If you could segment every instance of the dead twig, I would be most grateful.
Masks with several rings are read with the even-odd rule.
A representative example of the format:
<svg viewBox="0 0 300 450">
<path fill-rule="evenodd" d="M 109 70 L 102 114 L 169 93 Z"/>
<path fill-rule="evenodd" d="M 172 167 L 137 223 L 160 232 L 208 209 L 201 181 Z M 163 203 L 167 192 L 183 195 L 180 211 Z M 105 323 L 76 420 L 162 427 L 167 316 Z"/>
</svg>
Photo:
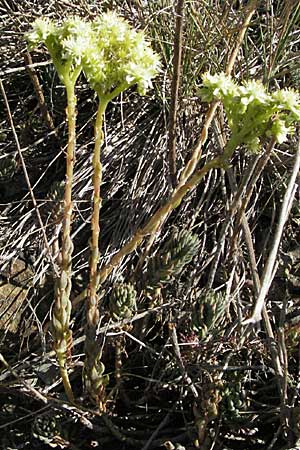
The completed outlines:
<svg viewBox="0 0 300 450">
<path fill-rule="evenodd" d="M 33 394 L 35 398 L 42 401 L 43 403 L 47 403 L 48 401 L 46 397 L 44 396 L 39 392 L 25 380 L 18 375 L 12 367 L 11 369 L 11 367 L 3 356 L 1 352 L 0 354 L 0 361 L 13 376 L 16 380 L 26 388 L 26 390 Z"/>
<path fill-rule="evenodd" d="M 17 133 L 15 127 L 7 97 L 2 80 L 0 78 L 0 87 L 1 91 L 7 111 L 9 120 L 14 137 L 16 145 L 18 151 L 18 155 L 20 159 L 24 175 L 32 201 L 40 226 L 45 246 L 46 246 L 51 263 L 53 271 L 57 277 L 58 276 L 58 272 L 54 261 L 51 249 L 49 245 L 44 225 L 41 216 L 30 181 L 25 162 L 20 145 Z"/>
<path fill-rule="evenodd" d="M 169 156 L 169 173 L 172 186 L 174 189 L 177 183 L 176 166 L 176 130 L 177 116 L 179 92 L 180 78 L 181 71 L 182 49 L 183 22 L 184 6 L 184 0 L 178 0 L 176 8 L 176 21 L 174 41 L 173 68 L 173 74 L 171 88 L 171 96 L 169 118 L 168 154 Z"/>
<path fill-rule="evenodd" d="M 261 314 L 263 309 L 265 298 L 267 294 L 275 273 L 274 268 L 275 268 L 278 249 L 281 241 L 282 235 L 293 201 L 297 187 L 295 184 L 298 174 L 300 166 L 300 141 L 298 137 L 298 147 L 291 176 L 282 204 L 277 227 L 275 234 L 273 245 L 266 263 L 262 278 L 260 291 L 251 317 L 243 322 L 244 324 L 257 323 L 261 318 Z"/>
<path fill-rule="evenodd" d="M 46 104 L 42 88 L 39 81 L 35 68 L 34 69 L 31 56 L 29 52 L 24 52 L 24 59 L 26 68 L 32 81 L 37 98 L 42 117 L 50 130 L 56 132 L 53 120 L 50 114 Z"/>
</svg>

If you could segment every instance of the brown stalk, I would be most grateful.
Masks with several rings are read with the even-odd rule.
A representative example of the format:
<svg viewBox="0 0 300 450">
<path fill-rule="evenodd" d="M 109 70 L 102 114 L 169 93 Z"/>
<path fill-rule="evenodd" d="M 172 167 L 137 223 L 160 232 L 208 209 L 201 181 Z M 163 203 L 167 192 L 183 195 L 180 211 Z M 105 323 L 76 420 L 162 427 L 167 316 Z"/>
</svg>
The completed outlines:
<svg viewBox="0 0 300 450">
<path fill-rule="evenodd" d="M 173 67 L 173 74 L 171 86 L 171 96 L 169 118 L 168 152 L 169 158 L 169 170 L 172 187 L 175 188 L 177 183 L 176 168 L 176 128 L 178 104 L 181 68 L 182 54 L 183 17 L 184 11 L 184 0 L 178 0 L 176 8 L 176 20 L 174 42 Z"/>
<path fill-rule="evenodd" d="M 33 84 L 34 88 L 37 98 L 42 117 L 50 130 L 56 130 L 51 116 L 48 110 L 45 100 L 42 88 L 41 87 L 37 73 L 33 66 L 33 62 L 30 54 L 28 51 L 24 53 L 24 59 L 26 68 L 29 75 Z"/>
</svg>

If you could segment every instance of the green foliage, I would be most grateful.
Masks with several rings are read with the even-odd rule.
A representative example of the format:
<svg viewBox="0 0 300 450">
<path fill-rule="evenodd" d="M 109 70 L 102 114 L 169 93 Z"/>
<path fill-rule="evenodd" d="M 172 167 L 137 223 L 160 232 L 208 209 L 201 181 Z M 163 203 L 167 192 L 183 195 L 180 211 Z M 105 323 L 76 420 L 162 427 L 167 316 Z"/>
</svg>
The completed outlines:
<svg viewBox="0 0 300 450">
<path fill-rule="evenodd" d="M 136 291 L 131 283 L 126 284 L 124 283 L 117 283 L 113 286 L 109 301 L 109 308 L 111 316 L 113 320 L 118 321 L 131 318 L 134 313 L 136 309 Z"/>
<path fill-rule="evenodd" d="M 14 175 L 16 171 L 17 167 L 17 163 L 14 157 L 4 157 L 0 159 L 0 181 L 7 181 L 11 179 Z"/>
<path fill-rule="evenodd" d="M 61 435 L 61 428 L 59 423 L 59 419 L 54 416 L 50 415 L 37 415 L 32 425 L 32 436 L 46 444 L 50 444 L 55 436 Z"/>
<path fill-rule="evenodd" d="M 234 381 L 226 384 L 221 392 L 222 397 L 221 406 L 221 410 L 223 418 L 226 422 L 236 422 L 242 419 L 241 413 L 247 409 L 247 399 L 245 390 L 244 390 L 240 381 Z"/>
<path fill-rule="evenodd" d="M 210 332 L 215 331 L 220 323 L 226 306 L 226 298 L 223 292 L 216 292 L 211 289 L 207 290 L 203 290 L 199 291 L 196 301 L 193 307 L 192 316 L 192 328 L 198 335 L 202 339 L 206 338 Z"/>
<path fill-rule="evenodd" d="M 179 232 L 177 230 L 170 238 L 159 252 L 152 258 L 149 261 L 145 278 L 145 282 L 147 289 L 156 289 L 162 287 L 173 280 L 175 276 L 179 275 L 185 266 L 190 263 L 194 256 L 197 254 L 200 244 L 199 238 L 188 230 L 183 230 Z"/>
<path fill-rule="evenodd" d="M 224 106 L 232 134 L 231 141 L 234 142 L 235 146 L 243 144 L 247 146 L 249 150 L 256 151 L 260 149 L 260 138 L 271 136 L 279 143 L 285 142 L 288 134 L 292 134 L 294 130 L 293 125 L 296 122 L 300 123 L 300 100 L 299 93 L 291 89 L 284 89 L 269 93 L 260 81 L 252 80 L 245 82 L 241 85 L 236 84 L 231 77 L 223 73 L 213 75 L 207 73 L 203 75 L 203 86 L 200 91 L 200 95 L 203 100 L 209 102 L 215 99 L 221 100 Z"/>
</svg>

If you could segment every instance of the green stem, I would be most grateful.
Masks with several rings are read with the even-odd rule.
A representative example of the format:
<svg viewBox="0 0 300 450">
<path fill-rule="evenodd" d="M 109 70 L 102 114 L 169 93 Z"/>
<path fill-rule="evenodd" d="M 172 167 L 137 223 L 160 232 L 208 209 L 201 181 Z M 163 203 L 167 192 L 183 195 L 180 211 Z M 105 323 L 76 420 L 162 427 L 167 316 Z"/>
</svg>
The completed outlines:
<svg viewBox="0 0 300 450">
<path fill-rule="evenodd" d="M 55 291 L 56 295 L 52 318 L 54 345 L 61 374 L 66 394 L 70 401 L 74 403 L 74 397 L 68 375 L 67 368 L 67 361 L 71 358 L 72 338 L 72 333 L 70 329 L 70 320 L 72 304 L 70 300 L 71 286 L 72 255 L 73 245 L 71 238 L 71 227 L 73 206 L 72 203 L 72 189 L 74 165 L 76 137 L 76 106 L 75 83 L 69 79 L 65 79 L 65 83 L 67 95 L 67 112 L 66 110 L 68 125 L 68 141 L 66 157 L 66 177 L 64 199 L 64 211 L 62 233 L 62 238 L 61 261 L 60 260 L 61 271 L 60 276 L 56 283 Z"/>
<path fill-rule="evenodd" d="M 144 237 L 157 231 L 171 211 L 179 206 L 182 200 L 187 193 L 195 188 L 203 178 L 211 169 L 226 168 L 238 144 L 237 140 L 232 140 L 230 139 L 227 144 L 223 154 L 208 162 L 202 169 L 198 170 L 186 181 L 184 185 L 179 185 L 174 191 L 171 197 L 165 205 L 158 209 L 158 211 L 153 215 L 145 226 L 137 231 L 128 243 L 123 246 L 114 256 L 106 266 L 102 268 L 98 275 L 98 284 L 103 283 L 111 272 L 119 263 L 123 257 L 135 250 L 138 245 L 143 241 Z"/>
<path fill-rule="evenodd" d="M 101 353 L 97 347 L 96 338 L 96 331 L 99 320 L 99 311 L 98 306 L 99 298 L 97 294 L 97 272 L 100 255 L 99 248 L 100 222 L 101 194 L 102 171 L 101 158 L 101 148 L 104 142 L 103 127 L 103 119 L 109 98 L 99 95 L 99 103 L 95 126 L 95 139 L 93 159 L 93 209 L 91 221 L 91 228 L 92 234 L 90 242 L 89 284 L 86 309 L 87 321 L 85 347 L 85 353 L 86 357 L 84 366 L 83 377 L 86 389 L 99 406 L 105 402 L 105 391 L 103 374 L 104 366 L 101 362 Z"/>
<path fill-rule="evenodd" d="M 69 377 L 68 372 L 66 367 L 64 367 L 60 366 L 60 373 L 62 378 L 64 389 L 68 399 L 71 403 L 74 403 L 75 401 L 73 392 Z"/>
<path fill-rule="evenodd" d="M 70 277 L 71 273 L 72 254 L 73 246 L 70 238 L 71 232 L 71 225 L 73 208 L 72 197 L 72 190 L 74 166 L 76 137 L 76 99 L 74 87 L 75 86 L 71 83 L 66 84 L 67 100 L 68 141 L 66 159 L 66 180 L 65 184 L 64 207 L 63 227 L 62 236 L 62 267 Z"/>
<path fill-rule="evenodd" d="M 214 168 L 218 168 L 223 166 L 223 162 L 219 156 L 206 164 L 203 168 L 196 172 L 194 174 L 184 185 L 174 190 L 173 194 L 167 203 L 163 206 L 153 215 L 145 226 L 137 231 L 128 243 L 123 246 L 114 256 L 111 260 L 98 274 L 98 284 L 103 283 L 111 272 L 119 263 L 123 257 L 135 250 L 138 245 L 143 241 L 144 237 L 157 231 L 164 220 L 169 214 L 174 209 L 180 204 L 184 196 L 198 184 L 208 171 Z"/>
<path fill-rule="evenodd" d="M 99 98 L 99 103 L 95 126 L 95 139 L 93 159 L 93 209 L 91 221 L 91 226 L 92 234 L 90 244 L 90 268 L 89 292 L 87 306 L 87 317 L 88 325 L 92 327 L 96 327 L 99 319 L 97 288 L 97 269 L 100 255 L 99 248 L 99 243 L 100 225 L 99 221 L 100 217 L 101 199 L 100 191 L 101 187 L 102 178 L 101 149 L 104 139 L 102 127 L 104 114 L 108 103 L 108 101 L 105 97 Z"/>
</svg>

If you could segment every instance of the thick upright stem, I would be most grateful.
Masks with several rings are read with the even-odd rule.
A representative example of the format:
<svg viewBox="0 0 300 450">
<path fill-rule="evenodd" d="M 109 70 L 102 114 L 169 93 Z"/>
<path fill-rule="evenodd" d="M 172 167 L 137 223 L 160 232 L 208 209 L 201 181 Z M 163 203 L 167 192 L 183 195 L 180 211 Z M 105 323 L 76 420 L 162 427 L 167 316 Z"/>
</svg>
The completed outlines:
<svg viewBox="0 0 300 450">
<path fill-rule="evenodd" d="M 61 265 L 61 272 L 56 284 L 55 292 L 56 296 L 52 319 L 53 329 L 54 345 L 61 374 L 65 390 L 69 400 L 73 402 L 74 398 L 67 371 L 67 362 L 71 355 L 72 341 L 72 333 L 70 329 L 71 303 L 70 299 L 71 287 L 71 272 L 73 244 L 71 238 L 71 226 L 73 205 L 72 204 L 72 189 L 76 136 L 76 108 L 75 83 L 70 81 L 66 82 L 67 102 L 68 140 L 66 159 L 66 176 L 64 200 L 64 212 L 62 234 L 62 245 L 60 267 Z"/>
<path fill-rule="evenodd" d="M 109 100 L 99 96 L 99 104 L 95 126 L 95 139 L 93 159 L 93 209 L 91 223 L 92 234 L 90 244 L 89 285 L 87 299 L 87 319 L 85 349 L 86 358 L 83 375 L 85 386 L 91 397 L 95 399 L 99 406 L 105 404 L 105 376 L 103 378 L 104 366 L 101 362 L 101 351 L 98 349 L 96 341 L 96 331 L 99 320 L 99 316 L 98 303 L 99 299 L 97 293 L 98 286 L 97 279 L 97 271 L 100 254 L 99 249 L 100 221 L 101 195 L 102 170 L 101 159 L 101 148 L 104 140 L 102 127 L 104 114 Z"/>
<path fill-rule="evenodd" d="M 76 137 L 76 98 L 74 90 L 74 86 L 71 84 L 66 86 L 67 90 L 67 103 L 68 101 L 67 109 L 68 131 L 68 142 L 66 158 L 66 180 L 65 184 L 64 207 L 63 229 L 62 234 L 62 267 L 70 277 L 71 273 L 72 254 L 73 246 L 70 238 L 71 232 L 71 225 L 73 208 L 72 197 L 72 189 L 74 165 Z"/>
<path fill-rule="evenodd" d="M 103 118 L 107 104 L 107 100 L 100 98 L 95 127 L 95 139 L 93 161 L 93 209 L 91 223 L 92 234 L 90 244 L 90 272 L 89 287 L 87 307 L 87 321 L 89 326 L 96 327 L 99 319 L 97 288 L 97 268 L 100 256 L 99 247 L 99 243 L 100 225 L 99 221 L 100 217 L 101 199 L 100 191 L 102 179 L 102 167 L 100 159 L 101 153 L 101 149 L 103 142 L 103 132 L 102 128 L 103 122 Z"/>
</svg>

